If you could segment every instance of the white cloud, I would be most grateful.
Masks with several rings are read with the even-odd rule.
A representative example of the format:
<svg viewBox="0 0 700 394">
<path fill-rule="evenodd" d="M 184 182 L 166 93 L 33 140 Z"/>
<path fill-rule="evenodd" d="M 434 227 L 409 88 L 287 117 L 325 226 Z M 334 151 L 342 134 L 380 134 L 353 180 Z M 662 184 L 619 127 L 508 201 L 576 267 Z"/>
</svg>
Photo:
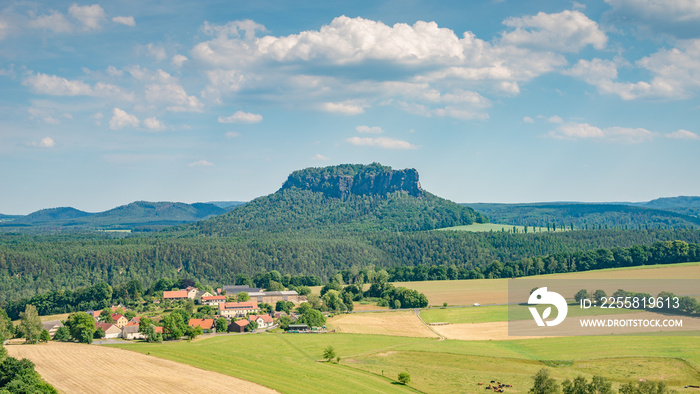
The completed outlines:
<svg viewBox="0 0 700 394">
<path fill-rule="evenodd" d="M 209 161 L 202 159 L 203 160 L 196 161 L 188 164 L 187 166 L 190 167 L 211 167 L 215 166 L 215 164 Z"/>
<path fill-rule="evenodd" d="M 167 58 L 167 54 L 165 49 L 162 45 L 158 45 L 151 43 L 150 43 L 146 45 L 146 49 L 149 55 L 159 62 L 164 60 Z"/>
<path fill-rule="evenodd" d="M 677 131 L 670 133 L 665 136 L 668 138 L 676 139 L 689 140 L 699 140 L 700 138 L 697 134 L 687 130 L 681 129 L 677 130 Z"/>
<path fill-rule="evenodd" d="M 523 122 L 526 123 L 531 123 L 529 124 L 535 123 L 534 119 L 528 116 L 524 116 L 526 117 L 523 117 Z"/>
<path fill-rule="evenodd" d="M 226 117 L 218 117 L 218 123 L 260 123 L 263 119 L 262 115 L 259 114 L 249 113 L 241 111 L 236 111 L 233 115 Z"/>
<path fill-rule="evenodd" d="M 47 15 L 42 15 L 30 20 L 28 25 L 33 28 L 49 30 L 56 33 L 65 33 L 73 31 L 73 26 L 62 13 L 56 11 L 52 11 Z"/>
<path fill-rule="evenodd" d="M 112 18 L 112 21 L 116 23 L 122 24 L 127 26 L 134 27 L 135 25 L 135 20 L 133 16 L 117 16 Z"/>
<path fill-rule="evenodd" d="M 101 23 L 106 19 L 106 15 L 102 7 L 96 4 L 89 6 L 78 6 L 77 4 L 73 4 L 68 11 L 71 17 L 72 17 L 82 23 L 84 30 L 99 30 L 101 27 Z"/>
<path fill-rule="evenodd" d="M 145 96 L 148 101 L 170 104 L 167 108 L 169 111 L 178 112 L 201 112 L 203 105 L 197 97 L 193 96 L 188 96 L 184 88 L 177 83 L 156 84 L 151 84 L 146 86 Z"/>
<path fill-rule="evenodd" d="M 234 138 L 238 138 L 242 136 L 241 135 L 239 132 L 231 131 L 230 131 L 225 133 L 225 136 L 230 139 Z"/>
<path fill-rule="evenodd" d="M 637 29 L 646 29 L 652 31 L 666 33 L 683 38 L 697 37 L 700 32 L 700 2 L 692 0 L 605 0 L 613 9 L 606 15 L 617 23 L 625 23 L 630 24 Z"/>
<path fill-rule="evenodd" d="M 321 108 L 325 111 L 329 112 L 338 113 L 346 115 L 355 115 L 364 113 L 364 108 L 368 105 L 364 105 L 353 102 L 346 101 L 338 103 L 329 102 L 323 103 Z"/>
<path fill-rule="evenodd" d="M 51 148 L 55 146 L 55 140 L 48 136 L 43 138 L 38 142 L 32 142 L 27 145 L 37 147 L 44 148 Z"/>
<path fill-rule="evenodd" d="M 315 154 L 312 158 L 312 160 L 326 161 L 330 160 L 330 158 L 321 154 Z"/>
<path fill-rule="evenodd" d="M 353 145 L 358 146 L 364 146 L 377 147 L 387 149 L 416 149 L 417 147 L 406 141 L 391 138 L 383 137 L 359 137 L 355 136 L 347 139 L 346 141 Z"/>
<path fill-rule="evenodd" d="M 120 70 L 115 67 L 110 65 L 110 66 L 107 67 L 106 71 L 108 75 L 115 77 L 121 77 L 123 74 L 123 70 Z"/>
<path fill-rule="evenodd" d="M 181 67 L 188 59 L 186 56 L 179 54 L 177 54 L 173 56 L 171 60 L 171 63 L 177 67 Z"/>
<path fill-rule="evenodd" d="M 516 29 L 511 32 L 504 33 L 501 39 L 502 43 L 509 45 L 540 48 L 565 52 L 577 52 L 585 46 L 590 45 L 597 49 L 603 49 L 607 42 L 607 37 L 603 31 L 599 29 L 597 23 L 579 11 L 566 10 L 560 13 L 548 14 L 540 11 L 537 15 L 506 19 L 503 24 Z"/>
<path fill-rule="evenodd" d="M 372 127 L 364 125 L 361 125 L 356 127 L 356 131 L 359 133 L 378 134 L 383 133 L 384 131 L 381 127 L 375 126 Z"/>
<path fill-rule="evenodd" d="M 147 129 L 154 131 L 160 131 L 165 129 L 166 128 L 164 124 L 161 121 L 154 117 L 150 117 L 152 118 L 148 118 L 144 119 L 143 124 Z"/>
<path fill-rule="evenodd" d="M 641 128 L 613 127 L 601 128 L 585 123 L 562 123 L 554 130 L 550 131 L 547 135 L 548 137 L 558 139 L 579 140 L 583 139 L 590 140 L 601 140 L 613 142 L 632 143 L 639 143 L 650 140 L 654 137 L 654 133 L 648 130 Z"/>
<path fill-rule="evenodd" d="M 35 93 L 52 95 L 65 96 L 90 95 L 92 94 L 92 88 L 87 84 L 81 81 L 73 80 L 68 80 L 64 78 L 53 75 L 39 73 L 28 75 L 22 82 L 25 86 L 29 86 Z"/>
<path fill-rule="evenodd" d="M 4 39 L 9 33 L 9 32 L 11 28 L 10 23 L 0 18 L 0 40 Z"/>
<path fill-rule="evenodd" d="M 548 122 L 553 123 L 559 123 L 557 124 L 563 123 L 563 119 L 559 116 L 555 115 L 548 118 Z"/>
<path fill-rule="evenodd" d="M 126 127 L 138 127 L 140 123 L 139 119 L 134 115 L 128 113 L 118 108 L 114 108 L 113 112 L 113 116 L 109 123 L 111 129 L 115 130 L 120 129 Z"/>
</svg>

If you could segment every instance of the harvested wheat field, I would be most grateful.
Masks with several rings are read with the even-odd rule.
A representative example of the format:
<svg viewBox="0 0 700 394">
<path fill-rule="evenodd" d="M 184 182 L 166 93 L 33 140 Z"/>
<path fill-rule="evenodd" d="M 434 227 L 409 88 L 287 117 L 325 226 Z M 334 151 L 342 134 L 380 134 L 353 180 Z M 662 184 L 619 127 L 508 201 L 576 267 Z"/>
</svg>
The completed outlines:
<svg viewBox="0 0 700 394">
<path fill-rule="evenodd" d="M 536 338 L 535 337 L 519 336 L 508 336 L 508 322 L 502 321 L 500 322 L 474 323 L 468 323 L 452 324 L 441 326 L 433 326 L 433 330 L 448 339 L 467 340 L 510 340 Z"/>
<path fill-rule="evenodd" d="M 412 310 L 405 310 L 394 312 L 375 312 L 346 314 L 340 315 L 328 320 L 327 325 L 328 327 L 342 333 L 367 334 L 373 334 L 397 336 L 422 337 L 437 338 L 438 336 L 425 326 L 415 314 Z"/>
<path fill-rule="evenodd" d="M 169 393 L 179 392 L 194 393 L 275 393 L 276 391 L 257 384 L 225 375 L 162 359 L 130 351 L 93 345 L 51 342 L 46 344 L 32 345 L 13 345 L 5 347 L 9 354 L 17 358 L 27 358 L 36 364 L 36 369 L 43 379 L 63 393 Z"/>
</svg>

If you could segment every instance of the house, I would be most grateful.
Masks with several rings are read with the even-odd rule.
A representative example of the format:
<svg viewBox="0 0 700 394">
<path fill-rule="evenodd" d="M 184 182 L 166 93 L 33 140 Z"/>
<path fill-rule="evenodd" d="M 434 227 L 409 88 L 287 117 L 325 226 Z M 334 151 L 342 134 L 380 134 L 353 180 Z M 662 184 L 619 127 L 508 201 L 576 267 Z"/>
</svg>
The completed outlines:
<svg viewBox="0 0 700 394">
<path fill-rule="evenodd" d="M 161 326 L 156 326 L 157 327 L 154 327 L 156 335 L 157 334 L 163 334 L 163 327 Z"/>
<path fill-rule="evenodd" d="M 248 319 L 250 321 L 254 321 L 258 324 L 258 328 L 262 328 L 260 329 L 271 327 L 274 323 L 272 317 L 268 315 L 250 315 Z"/>
<path fill-rule="evenodd" d="M 287 316 L 287 313 L 283 311 L 275 311 L 274 314 L 274 319 L 278 319 L 282 317 L 283 316 Z"/>
<path fill-rule="evenodd" d="M 253 313 L 258 313 L 260 309 L 259 308 L 257 302 L 253 301 L 248 301 L 244 302 L 227 302 L 218 304 L 219 308 L 219 315 L 225 317 L 231 318 L 236 317 L 243 317 L 249 314 Z"/>
<path fill-rule="evenodd" d="M 163 291 L 163 300 L 184 300 L 188 299 L 188 292 L 185 290 L 178 290 L 176 291 Z"/>
<path fill-rule="evenodd" d="M 120 314 L 112 314 L 112 319 L 115 325 L 120 329 L 121 329 L 129 323 L 128 319 L 124 316 Z"/>
<path fill-rule="evenodd" d="M 249 324 L 249 320 L 236 320 L 238 321 L 234 321 L 229 324 L 228 329 L 229 332 L 236 332 L 241 333 L 245 331 L 245 327 Z"/>
<path fill-rule="evenodd" d="M 266 303 L 274 305 L 278 301 L 282 300 L 282 301 L 298 303 L 301 302 L 299 294 L 295 291 L 268 291 L 266 292 L 253 292 L 249 293 L 251 300 L 255 300 L 259 303 Z"/>
<path fill-rule="evenodd" d="M 208 333 L 215 332 L 215 323 L 214 319 L 190 319 L 188 325 L 192 327 L 201 327 L 204 333 Z"/>
<path fill-rule="evenodd" d="M 221 303 L 225 303 L 226 301 L 226 297 L 224 296 L 203 296 L 201 299 L 201 304 L 206 305 L 217 305 Z"/>
<path fill-rule="evenodd" d="M 129 340 L 138 339 L 145 339 L 146 337 L 145 335 L 139 332 L 139 324 L 134 322 L 130 322 L 122 328 L 122 338 Z"/>
<path fill-rule="evenodd" d="M 242 292 L 248 292 L 246 293 L 256 292 L 260 292 L 264 289 L 260 288 L 252 288 L 246 285 L 227 285 L 223 286 L 223 288 L 224 292 L 225 290 L 227 296 L 235 295 Z"/>
<path fill-rule="evenodd" d="M 195 300 L 200 301 L 200 304 L 203 297 L 210 297 L 214 295 L 210 293 L 211 292 L 198 290 L 196 293 L 195 298 Z"/>
<path fill-rule="evenodd" d="M 133 322 L 137 324 L 140 324 L 141 318 L 141 317 L 136 316 L 134 317 L 129 321 L 132 322 Z"/>
<path fill-rule="evenodd" d="M 197 293 L 198 293 L 198 289 L 194 287 L 190 286 L 185 289 L 187 296 L 188 299 L 196 299 Z"/>
<path fill-rule="evenodd" d="M 98 322 L 97 324 L 96 322 L 96 327 L 102 328 L 105 334 L 104 338 L 109 339 L 122 337 L 122 330 L 114 324 L 106 323 L 102 322 Z"/>
<path fill-rule="evenodd" d="M 52 321 L 48 321 L 42 322 L 43 329 L 44 329 L 48 331 L 52 339 L 59 328 L 64 326 L 62 322 L 58 320 L 50 320 Z"/>
</svg>

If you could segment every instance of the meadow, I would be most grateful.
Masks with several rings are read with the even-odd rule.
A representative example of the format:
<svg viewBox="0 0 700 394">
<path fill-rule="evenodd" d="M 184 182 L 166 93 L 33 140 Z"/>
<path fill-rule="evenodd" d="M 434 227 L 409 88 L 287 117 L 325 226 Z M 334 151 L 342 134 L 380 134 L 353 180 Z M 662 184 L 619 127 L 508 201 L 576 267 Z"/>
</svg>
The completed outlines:
<svg viewBox="0 0 700 394">
<path fill-rule="evenodd" d="M 505 224 L 491 223 L 474 223 L 470 225 L 465 225 L 442 228 L 434 231 L 459 231 L 482 232 L 513 232 L 514 228 L 516 233 L 525 233 L 525 226 L 517 226 Z M 539 227 L 527 226 L 527 232 L 546 232 L 548 231 L 546 227 Z M 570 230 L 568 229 L 557 228 L 555 232 L 568 231 Z M 555 230 L 551 229 L 550 232 L 554 232 Z"/>
</svg>

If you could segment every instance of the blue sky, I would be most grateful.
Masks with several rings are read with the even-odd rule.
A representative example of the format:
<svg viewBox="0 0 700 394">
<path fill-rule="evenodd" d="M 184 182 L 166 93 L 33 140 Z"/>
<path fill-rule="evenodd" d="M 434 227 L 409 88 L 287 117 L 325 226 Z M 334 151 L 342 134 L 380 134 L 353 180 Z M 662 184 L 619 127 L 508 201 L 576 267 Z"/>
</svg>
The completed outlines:
<svg viewBox="0 0 700 394">
<path fill-rule="evenodd" d="M 175 201 L 249 200 L 276 191 L 291 171 L 310 166 L 378 162 L 398 168 L 417 168 L 424 189 L 458 202 L 611 201 L 644 201 L 663 196 L 700 195 L 697 171 L 700 166 L 700 1 L 613 0 L 582 2 L 473 1 L 374 1 L 342 2 L 282 1 L 120 2 L 5 1 L 0 12 L 0 213 L 23 214 L 48 207 L 69 206 L 96 212 L 136 200 Z"/>
</svg>

